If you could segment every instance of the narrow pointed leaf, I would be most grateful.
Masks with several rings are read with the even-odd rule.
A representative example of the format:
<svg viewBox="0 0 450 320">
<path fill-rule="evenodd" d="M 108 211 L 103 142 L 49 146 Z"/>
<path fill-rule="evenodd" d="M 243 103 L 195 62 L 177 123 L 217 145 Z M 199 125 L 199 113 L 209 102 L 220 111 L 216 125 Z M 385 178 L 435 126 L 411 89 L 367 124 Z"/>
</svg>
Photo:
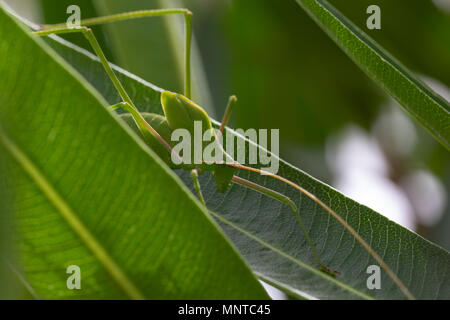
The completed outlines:
<svg viewBox="0 0 450 320">
<path fill-rule="evenodd" d="M 0 153 L 6 157 L 6 164 L 0 172 L 2 195 L 5 187 L 13 193 L 11 205 L 17 231 L 18 257 L 28 282 L 42 298 L 114 299 L 118 298 L 151 299 L 210 299 L 267 298 L 266 293 L 244 262 L 196 200 L 173 173 L 107 108 L 107 102 L 73 69 L 39 39 L 34 38 L 0 8 Z M 67 268 L 72 265 L 79 266 L 81 273 L 81 290 L 69 290 Z"/>
<path fill-rule="evenodd" d="M 416 120 L 432 134 L 441 144 L 450 149 L 450 103 L 434 92 L 419 80 L 404 66 L 393 57 L 325 0 L 295 0 L 314 20 L 364 72 L 401 105 L 408 114 Z"/>
</svg>

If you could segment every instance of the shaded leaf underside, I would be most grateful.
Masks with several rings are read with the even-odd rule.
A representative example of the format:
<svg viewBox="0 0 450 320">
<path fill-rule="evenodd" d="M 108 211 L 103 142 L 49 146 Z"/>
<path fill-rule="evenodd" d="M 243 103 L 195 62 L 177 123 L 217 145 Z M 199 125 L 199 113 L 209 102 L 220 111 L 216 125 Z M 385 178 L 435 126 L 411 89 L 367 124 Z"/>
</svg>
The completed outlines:
<svg viewBox="0 0 450 320">
<path fill-rule="evenodd" d="M 269 178 L 247 173 L 238 174 L 290 196 L 296 203 L 324 262 L 331 268 L 339 270 L 342 275 L 334 279 L 318 271 L 301 231 L 289 209 L 278 202 L 244 188 L 235 185 L 225 194 L 217 193 L 213 177 L 208 174 L 201 176 L 201 183 L 208 208 L 257 275 L 286 291 L 300 296 L 304 293 L 317 298 L 368 299 L 401 299 L 405 297 L 382 271 L 382 290 L 367 290 L 367 267 L 375 263 L 365 250 L 331 217 L 312 201 L 285 186 Z M 312 192 L 338 213 L 376 250 L 418 299 L 448 299 L 450 295 L 450 257 L 448 252 L 368 208 L 357 203 L 281 160 L 279 174 L 295 182 Z M 48 40 L 49 44 L 82 74 L 103 96 L 111 104 L 118 103 L 120 99 L 95 58 L 67 43 L 56 40 Z M 159 98 L 160 89 L 116 67 L 118 75 L 138 107 L 143 112 L 162 113 Z M 178 176 L 193 190 L 189 173 L 180 171 Z"/>
</svg>

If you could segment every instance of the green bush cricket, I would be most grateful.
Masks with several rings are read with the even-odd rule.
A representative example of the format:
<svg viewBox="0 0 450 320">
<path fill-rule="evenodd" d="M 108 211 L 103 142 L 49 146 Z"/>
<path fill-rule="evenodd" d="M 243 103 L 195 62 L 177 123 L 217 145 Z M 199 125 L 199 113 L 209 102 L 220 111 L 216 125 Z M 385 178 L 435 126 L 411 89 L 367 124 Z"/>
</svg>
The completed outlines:
<svg viewBox="0 0 450 320">
<path fill-rule="evenodd" d="M 210 119 L 207 113 L 191 99 L 191 74 L 190 59 L 192 28 L 192 13 L 186 9 L 159 9 L 157 10 L 144 10 L 82 20 L 80 27 L 70 28 L 65 24 L 43 26 L 40 30 L 32 33 L 38 36 L 44 36 L 52 34 L 82 33 L 89 42 L 121 97 L 123 102 L 110 107 L 113 109 L 122 108 L 129 113 L 120 117 L 136 129 L 148 146 L 171 168 L 190 170 L 194 185 L 200 201 L 206 207 L 198 177 L 203 172 L 210 171 L 215 179 L 218 191 L 223 192 L 227 190 L 231 183 L 235 183 L 277 200 L 290 207 L 298 223 L 304 234 L 319 269 L 333 277 L 340 273 L 329 268 L 322 263 L 314 244 L 301 218 L 296 205 L 291 199 L 280 193 L 235 175 L 236 170 L 244 170 L 267 175 L 284 183 L 294 188 L 318 204 L 337 220 L 367 251 L 379 264 L 409 299 L 415 298 L 392 270 L 359 234 L 339 215 L 316 196 L 295 183 L 278 175 L 259 169 L 243 165 L 233 160 L 225 162 L 203 163 L 196 167 L 191 164 L 185 165 L 176 165 L 172 162 L 173 156 L 180 157 L 173 153 L 173 144 L 170 143 L 173 130 L 181 128 L 193 133 L 193 121 L 200 121 L 205 132 L 214 130 Z M 110 66 L 101 48 L 89 26 L 129 19 L 169 15 L 175 14 L 183 15 L 185 22 L 185 82 L 184 95 L 167 91 L 161 92 L 161 100 L 164 116 L 147 113 L 140 113 Z M 218 134 L 213 133 L 216 142 L 224 130 L 237 99 L 233 95 L 229 100 Z M 224 155 L 227 159 L 231 158 L 222 148 Z"/>
</svg>

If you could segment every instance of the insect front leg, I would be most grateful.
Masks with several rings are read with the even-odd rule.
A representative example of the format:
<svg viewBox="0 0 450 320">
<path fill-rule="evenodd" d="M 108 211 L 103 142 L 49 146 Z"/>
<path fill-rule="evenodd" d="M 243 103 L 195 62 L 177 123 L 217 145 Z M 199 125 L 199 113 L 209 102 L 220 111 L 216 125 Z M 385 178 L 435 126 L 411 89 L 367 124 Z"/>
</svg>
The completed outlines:
<svg viewBox="0 0 450 320">
<path fill-rule="evenodd" d="M 90 28 L 83 26 L 78 28 L 58 28 L 54 29 L 44 30 L 33 32 L 34 35 L 40 36 L 44 36 L 52 34 L 82 33 L 89 42 L 91 46 L 96 54 L 109 77 L 118 91 L 123 101 L 127 102 L 129 104 L 135 109 L 136 109 L 133 102 L 127 93 L 121 82 L 119 80 L 109 64 L 94 34 Z"/>
<path fill-rule="evenodd" d="M 171 148 L 168 142 L 164 140 L 152 126 L 146 122 L 136 107 L 117 76 L 112 69 L 92 30 L 87 27 L 83 26 L 79 28 L 69 28 L 65 27 L 55 28 L 34 32 L 33 34 L 40 36 L 44 36 L 52 34 L 82 33 L 88 41 L 99 59 L 107 74 L 122 98 L 123 102 L 110 107 L 115 110 L 120 107 L 131 113 L 144 138 L 148 138 L 148 135 L 151 134 L 157 138 L 166 148 L 170 153 Z"/>
<path fill-rule="evenodd" d="M 192 12 L 184 8 L 170 8 L 168 9 L 141 10 L 91 18 L 82 20 L 80 24 L 84 27 L 68 29 L 66 24 L 45 25 L 41 31 L 34 32 L 35 35 L 39 35 L 41 36 L 53 34 L 60 34 L 73 32 L 77 32 L 77 30 L 87 28 L 85 27 L 120 21 L 151 17 L 170 15 L 183 15 L 185 22 L 185 83 L 184 94 L 187 98 L 191 98 L 191 50 L 192 28 Z M 129 102 L 125 98 L 124 101 Z"/>
<path fill-rule="evenodd" d="M 168 142 L 162 138 L 154 128 L 146 122 L 136 107 L 120 81 L 109 64 L 94 34 L 91 29 L 86 26 L 90 26 L 113 22 L 140 18 L 180 14 L 184 15 L 185 25 L 185 96 L 190 99 L 191 91 L 191 49 L 192 27 L 192 13 L 188 9 L 180 8 L 169 9 L 142 10 L 117 14 L 106 16 L 87 19 L 81 21 L 81 27 L 77 28 L 68 28 L 66 24 L 47 25 L 41 30 L 32 33 L 35 35 L 40 36 L 55 34 L 77 33 L 78 32 L 83 33 L 98 57 L 103 67 L 119 93 L 124 103 L 112 107 L 114 108 L 121 107 L 131 113 L 136 123 L 144 138 L 150 133 L 159 140 L 170 153 L 171 148 Z"/>
</svg>

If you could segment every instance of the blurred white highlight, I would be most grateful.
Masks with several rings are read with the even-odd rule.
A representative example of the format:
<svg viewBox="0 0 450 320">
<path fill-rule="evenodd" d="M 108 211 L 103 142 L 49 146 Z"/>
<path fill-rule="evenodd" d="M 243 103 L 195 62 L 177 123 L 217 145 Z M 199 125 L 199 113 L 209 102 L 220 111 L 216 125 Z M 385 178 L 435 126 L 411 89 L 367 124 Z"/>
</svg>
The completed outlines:
<svg viewBox="0 0 450 320">
<path fill-rule="evenodd" d="M 413 211 L 406 194 L 399 187 L 389 180 L 388 176 L 388 165 L 383 153 L 374 138 L 370 137 L 366 132 L 359 128 L 354 126 L 350 126 L 337 136 L 331 140 L 327 147 L 326 153 L 327 161 L 335 176 L 335 187 L 349 197 L 409 229 L 413 229 L 415 224 Z"/>
<path fill-rule="evenodd" d="M 448 0 L 433 0 L 433 1 L 437 7 L 441 9 L 443 11 L 447 13 L 450 13 L 450 1 Z"/>
</svg>

